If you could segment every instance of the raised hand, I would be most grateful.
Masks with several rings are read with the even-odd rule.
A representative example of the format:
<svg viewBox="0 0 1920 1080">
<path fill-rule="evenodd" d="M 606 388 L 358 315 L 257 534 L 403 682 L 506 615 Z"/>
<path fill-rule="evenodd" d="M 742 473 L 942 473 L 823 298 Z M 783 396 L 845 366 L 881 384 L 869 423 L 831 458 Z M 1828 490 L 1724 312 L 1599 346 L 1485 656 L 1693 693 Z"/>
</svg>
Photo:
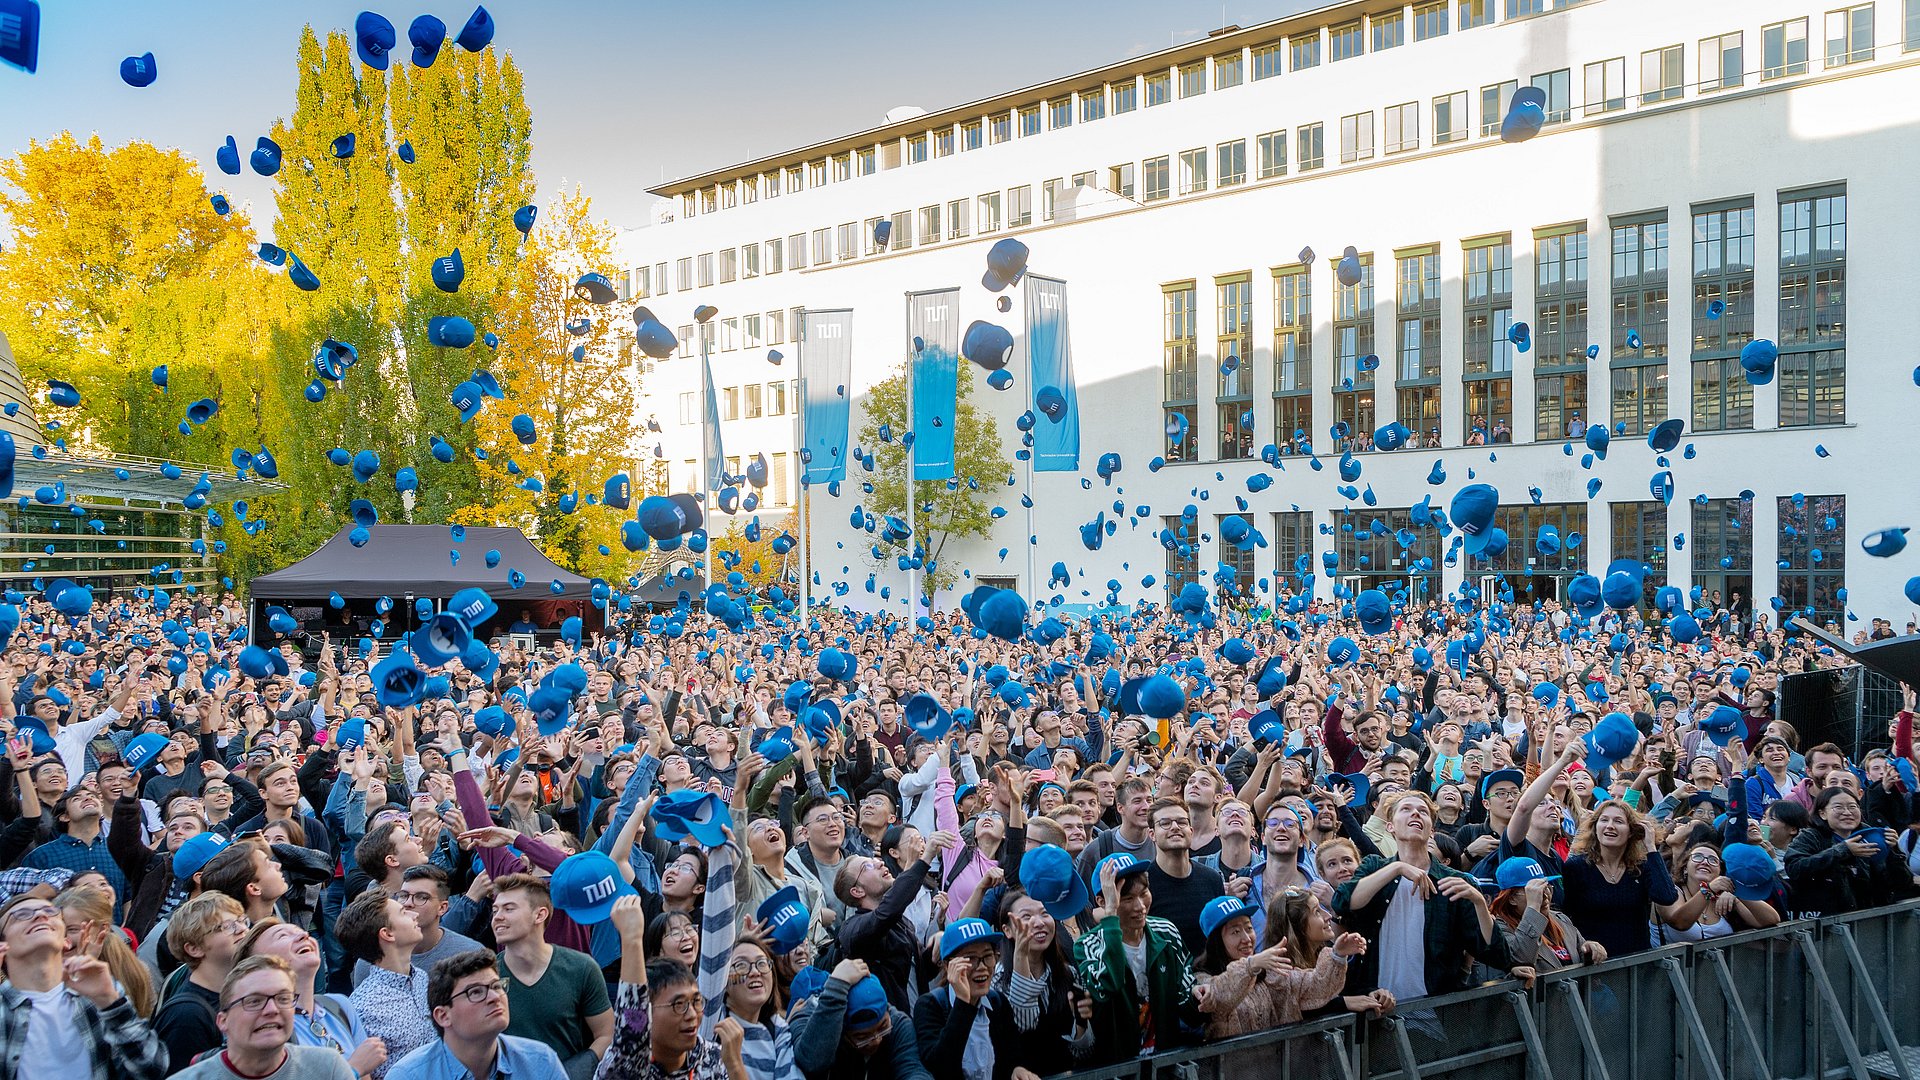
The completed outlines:
<svg viewBox="0 0 1920 1080">
<path fill-rule="evenodd" d="M 611 918 L 615 928 L 620 934 L 625 947 L 637 947 L 644 934 L 645 918 L 643 903 L 637 895 L 619 897 L 611 909 Z"/>
<path fill-rule="evenodd" d="M 831 971 L 830 977 L 838 980 L 850 986 L 859 982 L 869 974 L 869 967 L 864 961 L 848 958 L 840 961 Z"/>
</svg>

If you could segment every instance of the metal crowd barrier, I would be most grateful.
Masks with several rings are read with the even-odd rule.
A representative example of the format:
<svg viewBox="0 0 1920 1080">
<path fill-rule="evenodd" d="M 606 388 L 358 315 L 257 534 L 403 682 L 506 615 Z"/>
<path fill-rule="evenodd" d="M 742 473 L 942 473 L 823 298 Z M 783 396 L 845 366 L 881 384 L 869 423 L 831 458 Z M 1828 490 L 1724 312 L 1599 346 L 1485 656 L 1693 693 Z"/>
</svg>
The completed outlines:
<svg viewBox="0 0 1920 1080">
<path fill-rule="evenodd" d="M 1843 916 L 1797 921 L 1695 944 L 1677 944 L 1596 965 L 1542 974 L 1529 991 L 1514 979 L 1412 1002 L 1375 1021 L 1344 1014 L 1072 1075 L 1069 1080 L 1291 1080 L 1308 1077 L 1371 1080 L 1762 1080 L 1839 1077 L 1920 1080 L 1920 1008 L 1905 998 L 1902 972 L 1920 976 L 1920 900 Z"/>
</svg>

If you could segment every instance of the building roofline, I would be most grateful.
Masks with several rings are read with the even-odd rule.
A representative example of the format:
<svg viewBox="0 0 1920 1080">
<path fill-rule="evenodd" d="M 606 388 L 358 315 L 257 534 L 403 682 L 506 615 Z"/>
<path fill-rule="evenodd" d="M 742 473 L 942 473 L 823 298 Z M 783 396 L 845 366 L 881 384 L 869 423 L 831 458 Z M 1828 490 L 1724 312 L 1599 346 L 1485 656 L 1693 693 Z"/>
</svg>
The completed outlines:
<svg viewBox="0 0 1920 1080">
<path fill-rule="evenodd" d="M 1310 28 L 1369 15 L 1404 10 L 1402 0 L 1337 0 L 1317 7 L 1247 27 L 1230 27 L 1193 41 L 909 118 L 668 181 L 645 190 L 650 194 L 670 198 L 740 176 L 759 174 L 845 152 L 1005 110 L 1041 98 L 1092 88 L 1115 80 L 1166 69 L 1233 48 L 1270 40 L 1279 32 Z"/>
</svg>

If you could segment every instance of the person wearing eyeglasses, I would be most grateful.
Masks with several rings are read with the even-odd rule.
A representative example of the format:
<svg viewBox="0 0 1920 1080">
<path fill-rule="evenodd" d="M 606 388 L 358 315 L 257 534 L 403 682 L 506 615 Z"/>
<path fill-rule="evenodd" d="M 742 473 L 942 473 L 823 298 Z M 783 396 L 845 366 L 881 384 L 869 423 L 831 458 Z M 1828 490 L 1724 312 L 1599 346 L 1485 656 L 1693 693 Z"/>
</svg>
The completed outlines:
<svg viewBox="0 0 1920 1080">
<path fill-rule="evenodd" d="M 316 992 L 315 982 L 321 962 L 320 948 L 312 935 L 299 926 L 271 917 L 256 923 L 240 946 L 241 962 L 258 955 L 276 957 L 286 962 L 293 976 L 295 999 L 292 1043 L 299 1046 L 321 1047 L 343 1053 L 357 1076 L 364 1076 L 387 1062 L 389 1055 L 384 1039 L 368 1034 L 358 1009 L 346 995 Z"/>
<path fill-rule="evenodd" d="M 412 1051 L 389 1069 L 387 1080 L 469 1080 L 473 1077 L 511 1077 L 515 1080 L 566 1080 L 567 1074 L 554 1050 L 538 1041 L 504 1034 L 510 1020 L 510 1005 L 505 981 L 498 972 L 499 959 L 491 950 L 477 949 L 440 960 L 430 973 L 427 994 L 431 1019 L 441 1037 Z"/>
<path fill-rule="evenodd" d="M 616 900 L 609 915 L 620 936 L 622 948 L 615 1007 L 617 1027 L 594 1075 L 601 1080 L 750 1080 L 742 1055 L 744 1029 L 739 1019 L 729 1016 L 716 1022 L 712 1039 L 701 1037 L 706 1002 L 692 969 L 676 961 L 658 960 L 649 963 L 644 945 L 644 909 L 639 896 L 626 896 Z M 396 1075 L 389 1080 L 442 1080 L 437 1074 Z M 514 1080 L 528 1080 L 515 1071 Z"/>
<path fill-rule="evenodd" d="M 164 1042 L 175 1069 L 184 1068 L 199 1055 L 220 1046 L 221 1036 L 217 1021 L 221 989 L 251 924 L 240 904 L 225 894 L 208 892 L 184 903 L 171 919 L 166 933 L 168 950 L 185 961 L 186 978 L 168 985 L 152 1024 Z"/>
<path fill-rule="evenodd" d="M 94 955 L 98 945 L 88 940 L 69 956 L 65 923 L 60 910 L 36 890 L 16 896 L 0 907 L 0 941 L 6 945 L 0 968 L 0 1062 L 17 1062 L 20 1077 L 67 1076 L 98 1079 L 157 1080 L 167 1074 L 167 1053 L 161 1039 L 114 982 L 107 963 Z M 108 930 L 99 927 L 92 933 L 101 938 Z"/>
<path fill-rule="evenodd" d="M 226 1046 L 176 1075 L 187 1080 L 354 1080 L 356 1074 L 337 1050 L 292 1044 L 297 999 L 293 987 L 294 976 L 286 961 L 274 956 L 256 956 L 237 963 L 223 981 L 218 1022 Z"/>
</svg>

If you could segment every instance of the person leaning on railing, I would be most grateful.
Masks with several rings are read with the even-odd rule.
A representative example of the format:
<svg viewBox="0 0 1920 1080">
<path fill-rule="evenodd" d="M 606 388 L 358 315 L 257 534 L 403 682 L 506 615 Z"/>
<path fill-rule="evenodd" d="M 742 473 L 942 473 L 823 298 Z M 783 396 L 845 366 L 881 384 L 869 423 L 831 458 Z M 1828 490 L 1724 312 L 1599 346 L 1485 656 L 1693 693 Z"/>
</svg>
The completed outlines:
<svg viewBox="0 0 1920 1080">
<path fill-rule="evenodd" d="M 1860 799 L 1843 787 L 1824 788 L 1814 802 L 1813 823 L 1795 837 L 1786 854 L 1785 865 L 1789 888 L 1789 901 L 1794 917 L 1806 918 L 1845 913 L 1888 904 L 1920 892 L 1902 860 L 1894 854 L 1896 838 L 1890 829 L 1863 826 Z"/>
<path fill-rule="evenodd" d="M 1330 917 L 1308 891 L 1290 889 L 1274 898 L 1268 913 L 1268 925 L 1288 924 L 1287 907 L 1291 897 L 1311 901 L 1320 934 L 1331 939 L 1331 948 L 1323 948 L 1312 966 L 1295 967 L 1287 957 L 1287 943 L 1278 940 L 1256 951 L 1258 943 L 1246 903 L 1227 896 L 1211 902 L 1201 917 L 1207 933 L 1207 950 L 1201 966 L 1210 978 L 1195 991 L 1201 998 L 1200 1009 L 1209 1016 L 1206 1035 L 1210 1041 L 1262 1031 L 1300 1021 L 1306 1010 L 1320 1007 L 1338 996 L 1347 976 L 1347 965 L 1368 947 L 1365 938 L 1351 932 L 1334 936 Z"/>
<path fill-rule="evenodd" d="M 1354 978 L 1349 981 L 1348 992 L 1364 994 L 1383 987 L 1402 1001 L 1465 988 L 1467 973 L 1463 959 L 1470 955 L 1493 970 L 1505 971 L 1513 966 L 1504 935 L 1497 933 L 1489 907 L 1474 878 L 1444 865 L 1430 854 L 1434 819 L 1431 801 L 1421 792 L 1402 792 L 1384 805 L 1395 852 L 1392 860 L 1377 854 L 1363 860 L 1355 877 L 1336 890 L 1334 912 L 1343 927 L 1377 943 L 1355 962 Z"/>
</svg>

